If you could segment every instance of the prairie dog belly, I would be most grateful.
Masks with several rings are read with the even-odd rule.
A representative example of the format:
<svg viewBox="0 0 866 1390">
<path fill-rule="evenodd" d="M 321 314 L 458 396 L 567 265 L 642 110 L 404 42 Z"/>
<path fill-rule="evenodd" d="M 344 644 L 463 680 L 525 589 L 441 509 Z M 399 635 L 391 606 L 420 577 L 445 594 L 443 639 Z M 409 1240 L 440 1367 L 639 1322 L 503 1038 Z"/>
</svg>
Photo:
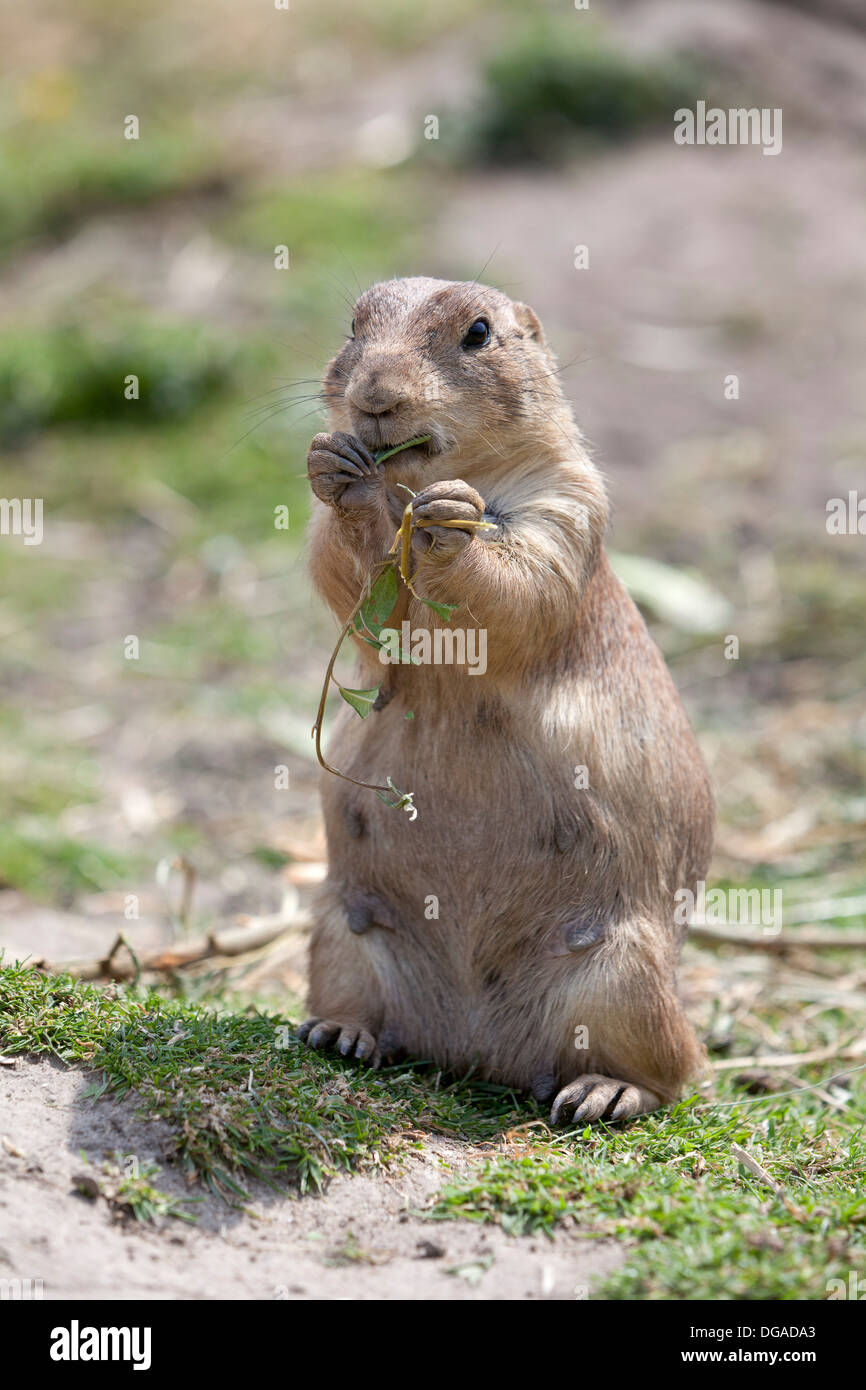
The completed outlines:
<svg viewBox="0 0 866 1390">
<path fill-rule="evenodd" d="M 438 900 L 440 921 L 447 913 L 472 929 L 477 922 L 488 930 L 492 920 L 516 910 L 531 912 L 543 884 L 543 903 L 570 893 L 586 809 L 574 787 L 571 761 L 566 751 L 554 757 L 540 730 L 534 736 L 514 718 L 505 699 L 497 694 L 437 714 L 435 701 L 414 700 L 414 718 L 406 720 L 408 701 L 399 696 L 360 725 L 355 714 L 341 714 L 328 756 L 340 770 L 360 780 L 392 780 L 401 791 L 413 791 L 418 814 L 414 821 L 370 792 L 338 779 L 323 778 L 322 789 L 332 880 L 388 893 L 410 922 L 425 921 L 425 904 L 431 894 Z"/>
<path fill-rule="evenodd" d="M 330 777 L 322 787 L 331 866 L 324 894 L 334 931 L 344 933 L 379 979 L 386 1002 L 384 1026 L 414 1055 L 432 1055 L 460 1068 L 483 1056 L 486 1074 L 496 1074 L 495 1055 L 504 1037 L 512 1054 L 517 1036 L 528 1073 L 538 1069 L 535 1053 L 549 1052 L 549 1041 L 537 1038 L 540 1001 L 549 1009 L 568 984 L 570 962 L 563 942 L 562 927 L 577 916 L 586 890 L 589 823 L 573 784 L 570 758 L 552 756 L 540 733 L 533 744 L 517 728 L 505 698 L 492 694 L 461 710 L 432 718 L 417 699 L 415 719 L 405 720 L 406 702 L 397 696 L 359 729 L 358 718 L 347 711 L 333 737 L 329 754 L 338 768 L 364 780 L 390 776 L 400 789 L 414 791 L 419 814 L 414 822 L 367 791 Z"/>
</svg>

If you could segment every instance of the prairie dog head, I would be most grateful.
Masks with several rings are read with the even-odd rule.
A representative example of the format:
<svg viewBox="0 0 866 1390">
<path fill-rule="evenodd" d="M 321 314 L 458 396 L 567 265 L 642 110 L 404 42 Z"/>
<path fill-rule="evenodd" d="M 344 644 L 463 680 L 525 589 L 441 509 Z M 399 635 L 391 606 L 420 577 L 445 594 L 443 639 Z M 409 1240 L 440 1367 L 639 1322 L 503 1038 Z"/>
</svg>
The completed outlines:
<svg viewBox="0 0 866 1390">
<path fill-rule="evenodd" d="M 324 390 L 332 427 L 354 434 L 374 453 L 420 435 L 431 435 L 430 442 L 394 456 L 387 466 L 390 472 L 402 472 L 423 461 L 427 476 L 444 468 L 446 459 L 459 454 L 462 464 L 506 462 L 532 445 L 537 455 L 549 433 L 576 432 L 559 387 L 555 363 L 534 310 L 485 285 L 420 277 L 376 283 L 355 304 L 350 336 L 325 373 Z"/>
</svg>

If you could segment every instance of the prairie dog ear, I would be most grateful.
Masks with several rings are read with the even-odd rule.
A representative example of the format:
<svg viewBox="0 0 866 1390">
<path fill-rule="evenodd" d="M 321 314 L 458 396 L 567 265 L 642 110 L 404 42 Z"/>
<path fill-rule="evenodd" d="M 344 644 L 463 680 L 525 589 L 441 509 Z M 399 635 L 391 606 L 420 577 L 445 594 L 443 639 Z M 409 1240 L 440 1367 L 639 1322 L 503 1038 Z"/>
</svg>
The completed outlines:
<svg viewBox="0 0 866 1390">
<path fill-rule="evenodd" d="M 535 311 L 527 304 L 520 302 L 515 302 L 513 306 L 517 322 L 529 337 L 545 348 L 547 345 L 543 327 Z"/>
</svg>

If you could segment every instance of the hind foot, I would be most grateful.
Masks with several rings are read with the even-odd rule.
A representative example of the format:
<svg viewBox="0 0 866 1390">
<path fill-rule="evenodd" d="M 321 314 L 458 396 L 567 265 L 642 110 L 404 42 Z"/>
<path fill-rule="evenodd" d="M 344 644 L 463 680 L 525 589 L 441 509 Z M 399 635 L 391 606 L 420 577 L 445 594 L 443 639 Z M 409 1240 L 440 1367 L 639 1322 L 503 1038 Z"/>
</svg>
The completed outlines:
<svg viewBox="0 0 866 1390">
<path fill-rule="evenodd" d="M 377 1069 L 383 1059 L 377 1039 L 367 1030 L 356 1024 L 345 1024 L 338 1021 L 313 1017 L 302 1023 L 298 1030 L 299 1039 L 314 1049 L 321 1050 L 333 1048 L 344 1057 L 353 1056 Z"/>
<path fill-rule="evenodd" d="M 662 1107 L 663 1102 L 656 1094 L 642 1087 L 599 1074 L 587 1074 L 579 1077 L 558 1092 L 551 1111 L 551 1123 L 584 1123 L 602 1120 L 614 1122 Z"/>
</svg>

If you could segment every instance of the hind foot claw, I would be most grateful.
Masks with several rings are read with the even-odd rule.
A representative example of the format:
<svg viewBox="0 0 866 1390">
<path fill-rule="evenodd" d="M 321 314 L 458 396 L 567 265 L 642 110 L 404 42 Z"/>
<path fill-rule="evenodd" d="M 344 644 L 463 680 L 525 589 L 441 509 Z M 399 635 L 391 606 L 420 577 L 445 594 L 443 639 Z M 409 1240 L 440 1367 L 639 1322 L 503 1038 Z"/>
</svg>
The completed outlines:
<svg viewBox="0 0 866 1390">
<path fill-rule="evenodd" d="M 661 1107 L 662 1101 L 656 1094 L 642 1087 L 599 1074 L 586 1074 L 578 1078 L 558 1092 L 551 1111 L 551 1122 L 579 1124 L 602 1120 L 612 1122 L 621 1120 Z"/>
</svg>

